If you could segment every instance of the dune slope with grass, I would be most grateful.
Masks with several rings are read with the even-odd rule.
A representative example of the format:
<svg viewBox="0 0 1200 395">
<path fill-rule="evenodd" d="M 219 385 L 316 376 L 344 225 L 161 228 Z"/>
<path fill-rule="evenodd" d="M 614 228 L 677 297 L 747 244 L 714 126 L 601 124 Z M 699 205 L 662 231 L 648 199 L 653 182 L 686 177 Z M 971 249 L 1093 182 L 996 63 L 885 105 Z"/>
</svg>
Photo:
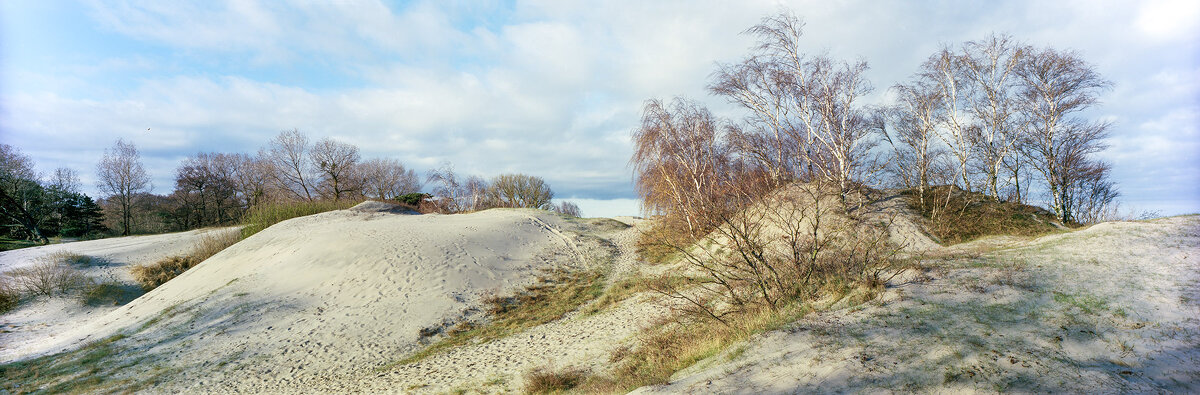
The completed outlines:
<svg viewBox="0 0 1200 395">
<path fill-rule="evenodd" d="M 673 376 L 668 384 L 639 388 L 636 393 L 772 393 L 908 391 L 995 392 L 1066 392 L 1070 393 L 1149 392 L 1195 393 L 1200 390 L 1200 215 L 1146 221 L 1103 223 L 1078 231 L 1026 240 L 1009 240 L 1001 246 L 985 241 L 960 244 L 929 255 L 921 268 L 891 283 L 879 299 L 860 306 L 816 313 L 730 349 Z"/>
<path fill-rule="evenodd" d="M 18 375 L 12 382 L 45 387 L 57 385 L 90 390 L 153 388 L 157 391 L 294 391 L 318 386 L 338 391 L 336 383 L 375 374 L 439 338 L 448 325 L 479 316 L 485 296 L 504 294 L 533 283 L 540 276 L 554 269 L 590 270 L 609 261 L 610 252 L 595 238 L 584 237 L 591 227 L 541 210 L 499 209 L 460 215 L 415 215 L 384 203 L 367 202 L 348 210 L 340 210 L 282 221 L 232 246 L 136 300 L 67 334 L 70 339 L 28 352 L 67 350 L 59 355 L 25 360 L 9 369 L 53 371 L 56 367 L 85 360 L 101 345 L 111 351 L 92 359 L 94 371 L 82 377 L 38 378 Z"/>
</svg>

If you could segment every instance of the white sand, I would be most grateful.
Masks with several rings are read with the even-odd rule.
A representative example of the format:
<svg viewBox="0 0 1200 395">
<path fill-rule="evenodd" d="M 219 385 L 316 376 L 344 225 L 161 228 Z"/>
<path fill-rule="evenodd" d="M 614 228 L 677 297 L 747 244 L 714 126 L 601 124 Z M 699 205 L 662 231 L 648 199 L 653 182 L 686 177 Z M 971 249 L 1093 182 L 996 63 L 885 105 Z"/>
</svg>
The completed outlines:
<svg viewBox="0 0 1200 395">
<path fill-rule="evenodd" d="M 601 373 L 612 367 L 607 357 L 616 348 L 637 343 L 638 333 L 664 314 L 666 308 L 642 294 L 595 315 L 575 314 L 495 341 L 458 347 L 408 365 L 379 369 L 423 347 L 417 330 L 479 315 L 480 296 L 489 292 L 505 293 L 530 282 L 541 268 L 602 266 L 615 278 L 662 271 L 663 266 L 646 266 L 634 257 L 638 227 L 623 229 L 593 221 L 571 220 L 537 210 L 495 210 L 459 215 L 408 215 L 375 203 L 357 208 L 285 221 L 237 244 L 140 299 L 63 334 L 22 347 L 21 356 L 53 352 L 119 333 L 129 336 L 115 343 L 121 351 L 105 364 L 130 364 L 108 380 L 148 383 L 151 392 L 262 393 L 440 393 L 461 391 L 489 393 L 521 391 L 524 372 L 540 367 L 580 366 Z M 910 241 L 911 252 L 937 250 L 938 256 L 959 256 L 896 279 L 880 300 L 864 306 L 810 315 L 784 329 L 764 334 L 677 374 L 669 385 L 640 388 L 645 393 L 945 392 L 1198 392 L 1200 371 L 1200 216 L 1146 222 L 1101 224 L 1082 231 L 1036 239 L 996 238 L 945 248 L 923 241 L 917 221 L 907 219 L 891 236 Z"/>
<path fill-rule="evenodd" d="M 541 270 L 557 267 L 581 267 L 600 263 L 597 247 L 579 238 L 569 229 L 582 227 L 540 210 L 494 210 L 462 215 L 412 215 L 366 206 L 356 210 L 336 211 L 282 222 L 230 247 L 177 278 L 121 308 L 55 338 L 20 350 L 26 355 L 63 350 L 118 333 L 130 336 L 118 344 L 127 350 L 120 358 L 143 358 L 120 376 L 141 379 L 169 378 L 158 390 L 207 391 L 294 391 L 348 381 L 374 372 L 375 368 L 398 360 L 421 347 L 417 331 L 453 320 L 479 307 L 481 295 L 490 292 L 505 293 L 531 282 Z"/>
<path fill-rule="evenodd" d="M 237 228 L 221 228 L 155 235 L 121 237 L 50 245 L 0 252 L 0 273 L 37 264 L 42 257 L 58 252 L 69 252 L 89 256 L 99 260 L 86 267 L 78 267 L 85 275 L 94 279 L 114 279 L 132 288 L 136 287 L 128 269 L 135 265 L 148 264 L 169 256 L 187 254 L 199 240 L 213 232 L 234 232 Z M 116 306 L 86 306 L 74 297 L 59 296 L 53 297 L 40 297 L 0 316 L 0 362 L 6 362 L 21 357 L 48 351 L 44 345 L 59 342 L 68 330 L 115 310 Z"/>
</svg>

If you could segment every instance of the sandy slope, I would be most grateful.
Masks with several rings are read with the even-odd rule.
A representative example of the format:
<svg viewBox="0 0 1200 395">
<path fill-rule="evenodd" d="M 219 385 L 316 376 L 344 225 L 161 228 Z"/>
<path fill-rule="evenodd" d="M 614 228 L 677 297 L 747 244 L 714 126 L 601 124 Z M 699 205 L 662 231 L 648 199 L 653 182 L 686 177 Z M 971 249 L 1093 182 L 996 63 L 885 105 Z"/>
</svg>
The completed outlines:
<svg viewBox="0 0 1200 395">
<path fill-rule="evenodd" d="M 158 235 L 120 237 L 67 243 L 0 252 L 0 273 L 36 264 L 40 258 L 58 252 L 69 252 L 90 256 L 99 260 L 88 267 L 78 267 L 86 276 L 98 279 L 115 279 L 136 288 L 129 272 L 130 266 L 151 263 L 168 256 L 187 254 L 199 240 L 212 232 L 223 232 L 236 231 L 236 227 L 219 229 L 206 229 Z M 85 306 L 76 299 L 67 297 L 42 297 L 0 316 L 0 362 L 52 350 L 45 345 L 59 343 L 68 330 L 115 310 L 118 306 Z"/>
<path fill-rule="evenodd" d="M 61 349 L 117 334 L 129 336 L 116 344 L 125 351 L 106 363 L 133 365 L 109 379 L 153 382 L 155 391 L 255 392 L 270 391 L 294 392 L 317 387 L 350 390 L 337 384 L 376 374 L 376 367 L 398 360 L 419 347 L 418 330 L 451 320 L 479 306 L 480 297 L 486 292 L 505 292 L 530 282 L 543 269 L 594 264 L 596 250 L 576 234 L 587 231 L 588 226 L 569 223 L 554 214 L 537 210 L 493 210 L 461 215 L 414 215 L 392 212 L 369 205 L 356 209 L 331 212 L 281 222 L 229 248 L 177 278 L 134 301 L 67 334 L 73 341 L 48 344 L 49 349 Z"/>
<path fill-rule="evenodd" d="M 993 241 L 965 244 L 952 249 L 969 253 L 951 261 L 931 263 L 935 269 L 894 285 L 880 301 L 861 308 L 823 313 L 798 321 L 786 330 L 772 332 L 676 375 L 669 385 L 640 388 L 637 393 L 780 393 L 885 391 L 956 392 L 1063 392 L 1080 393 L 1149 392 L 1200 393 L 1200 215 L 1143 222 L 1105 223 L 1080 231 L 1017 243 L 1005 239 L 1007 247 L 980 255 L 968 252 Z"/>
</svg>

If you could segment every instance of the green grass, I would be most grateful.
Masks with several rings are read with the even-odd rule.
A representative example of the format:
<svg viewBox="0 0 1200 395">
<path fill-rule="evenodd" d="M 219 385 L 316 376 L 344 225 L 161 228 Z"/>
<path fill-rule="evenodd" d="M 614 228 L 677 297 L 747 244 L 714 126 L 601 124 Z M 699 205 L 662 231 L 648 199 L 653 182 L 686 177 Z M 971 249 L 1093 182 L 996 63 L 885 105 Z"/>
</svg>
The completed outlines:
<svg viewBox="0 0 1200 395">
<path fill-rule="evenodd" d="M 1075 307 L 1087 314 L 1093 315 L 1099 312 L 1106 311 L 1108 307 L 1108 302 L 1094 295 L 1084 293 L 1074 294 L 1063 293 L 1055 291 L 1052 298 L 1058 303 Z"/>
<path fill-rule="evenodd" d="M 289 219 L 316 214 L 329 211 L 347 209 L 359 203 L 358 201 L 347 200 L 341 201 L 288 202 L 282 203 L 264 203 L 251 208 L 244 216 L 242 220 L 242 237 L 248 237 L 272 225 Z"/>
<path fill-rule="evenodd" d="M 21 240 L 13 239 L 5 237 L 0 237 L 0 251 L 5 251 L 37 246 L 42 245 L 39 243 L 34 241 L 26 240 Z"/>
<path fill-rule="evenodd" d="M 535 326 L 556 320 L 586 303 L 599 297 L 603 291 L 605 275 L 598 271 L 578 271 L 556 270 L 540 276 L 536 283 L 513 295 L 487 297 L 484 301 L 488 306 L 488 311 L 491 321 L 485 324 L 467 325 L 418 352 L 394 363 L 384 366 L 380 370 L 387 370 L 397 366 L 412 363 L 462 345 L 487 342 L 513 334 Z M 437 334 L 437 329 L 428 331 Z"/>
</svg>

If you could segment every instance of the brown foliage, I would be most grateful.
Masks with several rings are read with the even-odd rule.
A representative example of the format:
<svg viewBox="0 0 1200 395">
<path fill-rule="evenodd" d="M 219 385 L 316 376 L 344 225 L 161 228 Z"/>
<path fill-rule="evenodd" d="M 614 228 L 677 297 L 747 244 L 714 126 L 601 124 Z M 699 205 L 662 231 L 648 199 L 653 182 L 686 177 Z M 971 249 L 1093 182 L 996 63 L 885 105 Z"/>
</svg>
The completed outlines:
<svg viewBox="0 0 1200 395">
<path fill-rule="evenodd" d="M 582 383 L 588 377 L 589 373 L 587 369 L 572 367 L 555 370 L 544 368 L 540 368 L 532 370 L 525 375 L 525 392 L 533 394 L 558 393 L 570 390 Z"/>
<path fill-rule="evenodd" d="M 131 269 L 131 273 L 136 281 L 147 291 L 152 290 L 181 274 L 200 262 L 189 257 L 177 256 L 173 256 L 161 260 L 153 264 L 147 265 L 139 265 L 135 266 Z"/>
</svg>

